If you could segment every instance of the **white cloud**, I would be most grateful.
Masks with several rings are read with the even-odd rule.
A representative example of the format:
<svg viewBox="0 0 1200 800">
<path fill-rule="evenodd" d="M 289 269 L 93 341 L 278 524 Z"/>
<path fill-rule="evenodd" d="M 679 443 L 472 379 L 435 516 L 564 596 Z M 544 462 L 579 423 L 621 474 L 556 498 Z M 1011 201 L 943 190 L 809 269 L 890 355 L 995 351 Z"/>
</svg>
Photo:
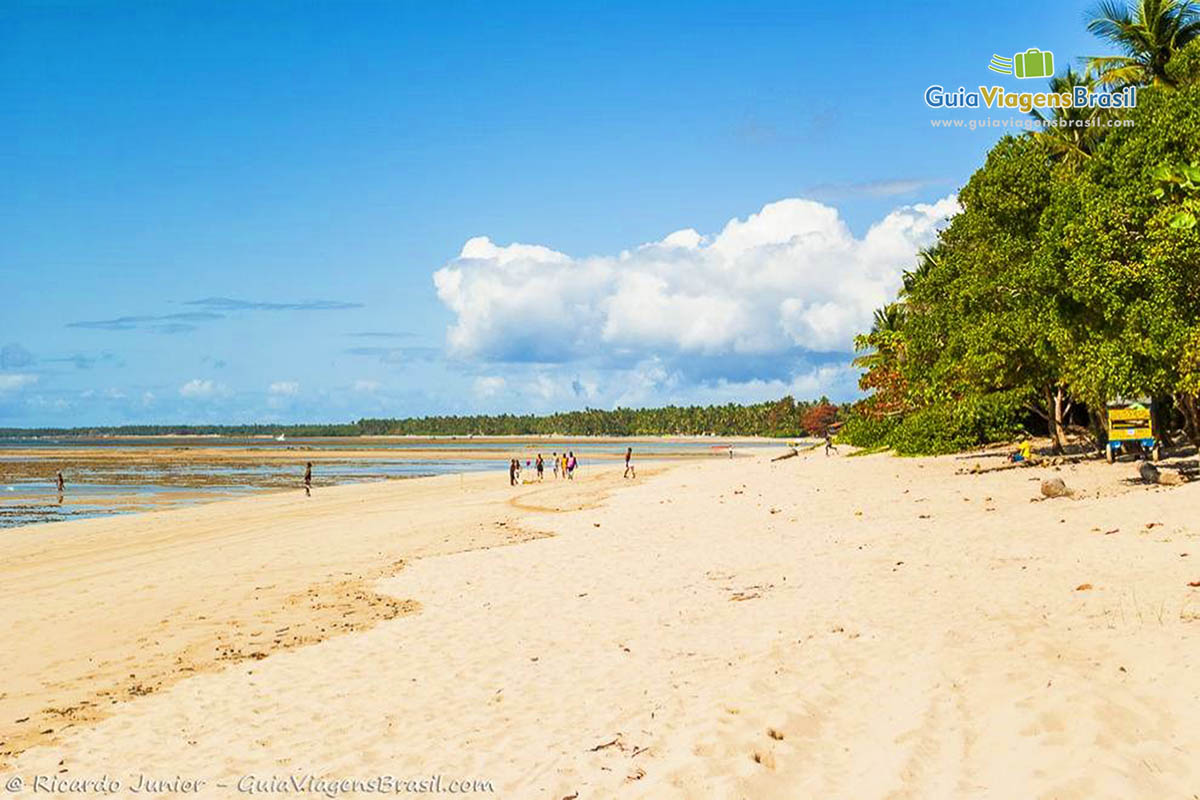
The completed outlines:
<svg viewBox="0 0 1200 800">
<path fill-rule="evenodd" d="M 209 379 L 192 379 L 180 387 L 179 394 L 184 397 L 191 398 L 202 398 L 211 397 L 220 394 L 224 391 L 222 386 Z"/>
<path fill-rule="evenodd" d="M 16 391 L 33 384 L 37 382 L 37 375 L 18 373 L 0 373 L 0 393 Z"/>
<path fill-rule="evenodd" d="M 456 316 L 446 336 L 451 356 L 470 360 L 554 363 L 605 358 L 628 364 L 647 363 L 646 371 L 630 378 L 636 386 L 669 366 L 649 359 L 695 363 L 707 360 L 735 366 L 738 359 L 849 351 L 854 334 L 868 327 L 873 310 L 894 298 L 903 269 L 911 267 L 918 249 L 931 243 L 947 217 L 959 210 L 952 195 L 934 203 L 900 207 L 870 227 L 861 239 L 853 235 L 834 208 L 811 200 L 787 199 L 772 203 L 744 219 L 734 219 L 710 239 L 689 228 L 617 255 L 576 259 L 542 246 L 522 244 L 499 246 L 482 236 L 469 240 L 458 255 L 432 276 L 439 298 Z M 484 379 L 476 380 L 476 393 L 499 391 Z M 544 396 L 547 389 L 539 385 L 533 390 Z"/>
<path fill-rule="evenodd" d="M 271 383 L 268 390 L 271 395 L 280 396 L 293 396 L 299 393 L 300 387 L 300 383 L 293 381 L 279 381 Z"/>
<path fill-rule="evenodd" d="M 354 382 L 353 389 L 357 392 L 372 393 L 376 391 L 380 388 L 380 384 L 378 381 L 363 379 L 359 379 Z"/>
<path fill-rule="evenodd" d="M 500 393 L 506 387 L 506 379 L 500 376 L 480 376 L 474 380 L 474 390 L 476 395 L 480 397 L 492 397 Z"/>
</svg>

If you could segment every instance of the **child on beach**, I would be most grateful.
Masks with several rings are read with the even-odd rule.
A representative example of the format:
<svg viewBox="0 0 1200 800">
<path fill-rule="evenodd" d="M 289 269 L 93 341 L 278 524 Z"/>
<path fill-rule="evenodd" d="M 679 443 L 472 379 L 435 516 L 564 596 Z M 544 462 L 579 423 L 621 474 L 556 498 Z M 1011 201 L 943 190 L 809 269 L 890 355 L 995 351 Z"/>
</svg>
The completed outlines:
<svg viewBox="0 0 1200 800">
<path fill-rule="evenodd" d="M 831 431 L 827 428 L 824 435 L 825 443 L 825 456 L 828 457 L 831 450 L 836 453 L 837 449 L 833 442 Z"/>
<path fill-rule="evenodd" d="M 632 456 L 632 448 L 628 446 L 625 456 L 625 465 L 624 478 L 632 477 L 636 479 L 636 472 L 631 460 Z"/>
<path fill-rule="evenodd" d="M 517 485 L 517 479 L 519 468 L 517 459 L 511 458 L 509 464 L 510 486 L 514 486 Z"/>
<path fill-rule="evenodd" d="M 307 462 L 304 477 L 304 483 L 306 494 L 306 496 L 311 496 L 312 470 L 312 462 Z"/>
</svg>

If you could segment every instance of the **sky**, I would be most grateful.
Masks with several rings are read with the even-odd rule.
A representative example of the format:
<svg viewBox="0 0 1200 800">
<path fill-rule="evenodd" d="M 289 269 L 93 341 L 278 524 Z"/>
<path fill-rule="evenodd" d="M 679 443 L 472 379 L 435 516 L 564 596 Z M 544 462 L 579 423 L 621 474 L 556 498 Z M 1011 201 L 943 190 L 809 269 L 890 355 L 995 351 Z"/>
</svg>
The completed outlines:
<svg viewBox="0 0 1200 800">
<path fill-rule="evenodd" d="M 932 118 L 1017 120 L 1013 111 L 934 111 L 922 99 L 929 84 L 1036 91 L 1040 83 L 990 73 L 988 59 L 1036 47 L 1053 51 L 1060 71 L 1075 58 L 1107 51 L 1086 32 L 1083 3 L 702 3 L 128 2 L 7 0 L 0 13 L 0 427 L 331 421 L 377 416 L 544 411 L 828 396 L 840 402 L 858 397 L 851 342 L 956 209 L 955 195 L 1005 128 L 933 129 Z"/>
</svg>

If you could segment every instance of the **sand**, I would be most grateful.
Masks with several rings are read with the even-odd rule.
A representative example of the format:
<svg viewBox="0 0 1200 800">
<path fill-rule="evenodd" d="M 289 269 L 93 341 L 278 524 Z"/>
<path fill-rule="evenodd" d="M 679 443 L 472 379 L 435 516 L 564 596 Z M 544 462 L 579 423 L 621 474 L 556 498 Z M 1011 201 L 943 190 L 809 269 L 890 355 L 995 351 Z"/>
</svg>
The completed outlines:
<svg viewBox="0 0 1200 800">
<path fill-rule="evenodd" d="M 1200 483 L 1171 488 L 1134 485 L 1135 465 L 1094 463 L 963 474 L 977 459 L 824 458 L 818 451 L 772 464 L 768 455 L 641 467 L 637 481 L 622 481 L 619 467 L 592 470 L 577 480 L 509 489 L 506 476 L 491 473 L 285 493 L 150 514 L 15 529 L 0 536 L 0 630 L 6 631 L 0 698 L 1 775 L 79 779 L 198 781 L 200 796 L 223 797 L 304 776 L 366 780 L 379 776 L 485 780 L 499 797 L 1004 798 L 1188 797 L 1200 788 L 1200 675 L 1189 663 L 1200 639 L 1200 522 Z M 1062 477 L 1075 496 L 1040 502 L 1038 485 L 1046 477 Z"/>
</svg>

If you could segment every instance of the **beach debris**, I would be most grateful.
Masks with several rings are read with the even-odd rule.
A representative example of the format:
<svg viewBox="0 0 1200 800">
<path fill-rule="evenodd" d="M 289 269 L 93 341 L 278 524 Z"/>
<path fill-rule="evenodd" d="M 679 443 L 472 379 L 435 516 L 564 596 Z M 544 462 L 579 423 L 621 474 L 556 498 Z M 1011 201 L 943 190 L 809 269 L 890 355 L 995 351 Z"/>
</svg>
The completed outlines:
<svg viewBox="0 0 1200 800">
<path fill-rule="evenodd" d="M 1040 488 L 1041 494 L 1046 498 L 1053 498 L 1066 497 L 1071 495 L 1072 491 L 1067 487 L 1062 479 L 1057 477 L 1042 481 Z"/>
<path fill-rule="evenodd" d="M 620 734 L 617 734 L 614 738 L 606 742 L 597 745 L 589 749 L 588 752 L 597 752 L 604 749 L 615 746 L 620 747 Z"/>
<path fill-rule="evenodd" d="M 1174 486 L 1181 485 L 1187 482 L 1187 478 L 1183 473 L 1176 470 L 1160 469 L 1150 462 L 1143 462 L 1138 469 L 1140 480 L 1146 484 L 1169 485 Z"/>
<path fill-rule="evenodd" d="M 766 731 L 767 735 L 772 739 L 779 741 L 783 741 L 785 735 L 774 727 L 768 727 Z"/>
<path fill-rule="evenodd" d="M 782 455 L 772 458 L 771 461 L 774 462 L 783 460 L 798 456 L 798 451 L 794 448 L 790 448 L 788 452 Z"/>
<path fill-rule="evenodd" d="M 1193 581 L 1188 583 L 1188 586 L 1191 587 L 1196 588 L 1200 587 L 1200 581 Z"/>
<path fill-rule="evenodd" d="M 1106 531 L 1105 530 L 1103 535 L 1110 535 L 1114 534 L 1119 533 L 1120 529 L 1118 528 L 1114 528 Z"/>
<path fill-rule="evenodd" d="M 1089 591 L 1093 589 L 1093 585 L 1090 583 L 1082 583 L 1076 587 L 1075 591 Z"/>
</svg>

